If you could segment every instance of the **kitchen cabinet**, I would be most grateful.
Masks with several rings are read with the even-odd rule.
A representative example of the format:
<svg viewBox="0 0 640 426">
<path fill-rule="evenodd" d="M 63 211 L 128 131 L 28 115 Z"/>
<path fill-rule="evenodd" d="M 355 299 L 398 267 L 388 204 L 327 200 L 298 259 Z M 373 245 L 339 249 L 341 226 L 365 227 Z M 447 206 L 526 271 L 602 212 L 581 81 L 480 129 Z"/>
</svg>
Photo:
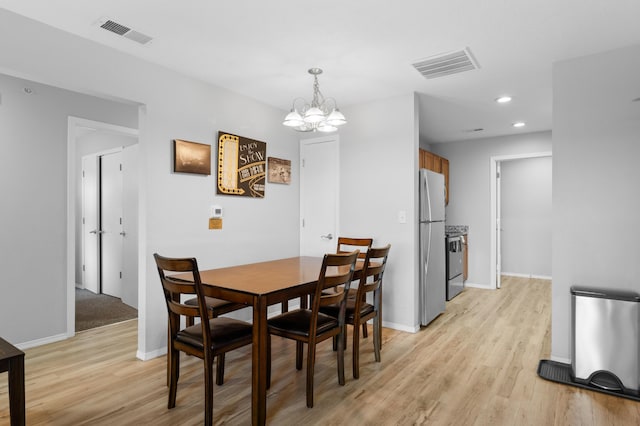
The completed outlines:
<svg viewBox="0 0 640 426">
<path fill-rule="evenodd" d="M 462 243 L 463 253 L 463 271 L 462 273 L 463 277 L 463 281 L 466 281 L 468 277 L 468 234 L 464 234 L 463 237 Z"/>
<path fill-rule="evenodd" d="M 421 149 L 419 151 L 419 167 L 427 169 L 444 175 L 445 183 L 445 204 L 448 204 L 449 198 L 449 160 L 431 152 Z"/>
<path fill-rule="evenodd" d="M 447 204 L 448 206 L 449 198 L 449 160 L 446 159 L 440 156 L 441 172 L 444 176 L 445 184 L 445 204 Z"/>
</svg>

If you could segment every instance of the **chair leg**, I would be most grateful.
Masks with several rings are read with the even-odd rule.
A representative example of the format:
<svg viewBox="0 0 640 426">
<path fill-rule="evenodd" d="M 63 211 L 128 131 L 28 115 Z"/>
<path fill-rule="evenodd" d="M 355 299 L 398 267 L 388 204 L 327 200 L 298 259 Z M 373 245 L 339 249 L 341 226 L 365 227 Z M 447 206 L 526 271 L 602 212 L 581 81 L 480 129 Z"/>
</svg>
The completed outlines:
<svg viewBox="0 0 640 426">
<path fill-rule="evenodd" d="M 308 345 L 307 368 L 306 391 L 306 395 L 307 405 L 308 409 L 313 407 L 313 391 L 314 385 L 313 381 L 314 377 L 315 355 L 315 342 L 309 342 Z"/>
<path fill-rule="evenodd" d="M 225 356 L 225 353 L 220 353 L 216 358 L 216 384 L 219 385 L 223 385 L 224 379 Z"/>
<path fill-rule="evenodd" d="M 171 361 L 172 357 L 171 342 L 171 332 L 169 327 L 167 337 L 167 387 L 170 387 L 171 381 L 171 376 L 172 366 Z"/>
<path fill-rule="evenodd" d="M 167 387 L 170 387 L 171 381 L 171 350 L 172 349 L 168 348 L 167 353 L 167 376 L 166 383 Z"/>
<path fill-rule="evenodd" d="M 381 357 L 380 353 L 381 345 L 381 331 L 380 318 L 378 314 L 374 318 L 373 331 L 374 338 L 373 340 L 374 346 L 375 362 L 381 362 Z"/>
<path fill-rule="evenodd" d="M 302 367 L 303 355 L 304 347 L 304 343 L 299 341 L 296 341 L 296 369 L 301 371 Z"/>
<path fill-rule="evenodd" d="M 352 369 L 354 379 L 359 379 L 359 335 L 360 325 L 354 322 L 353 331 L 352 355 Z"/>
<path fill-rule="evenodd" d="M 170 409 L 175 407 L 177 388 L 178 375 L 179 367 L 179 352 L 170 348 L 169 365 L 169 387 L 168 408 Z"/>
<path fill-rule="evenodd" d="M 204 424 L 207 426 L 211 426 L 213 423 L 213 357 L 209 358 L 205 356 L 204 363 L 205 397 L 205 420 Z"/>
<path fill-rule="evenodd" d="M 343 334 L 345 334 L 345 326 L 343 326 L 342 331 L 338 336 L 337 364 L 338 381 L 341 386 L 345 385 L 344 362 L 344 340 L 342 337 Z"/>
</svg>

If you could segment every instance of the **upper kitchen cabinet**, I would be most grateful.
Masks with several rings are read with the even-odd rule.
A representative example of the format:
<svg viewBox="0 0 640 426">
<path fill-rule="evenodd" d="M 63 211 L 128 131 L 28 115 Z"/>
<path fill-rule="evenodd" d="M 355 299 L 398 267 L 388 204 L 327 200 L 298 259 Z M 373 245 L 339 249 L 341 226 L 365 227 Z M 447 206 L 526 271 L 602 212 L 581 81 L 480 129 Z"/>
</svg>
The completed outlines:
<svg viewBox="0 0 640 426">
<path fill-rule="evenodd" d="M 445 204 L 448 204 L 449 198 L 449 160 L 446 159 L 426 150 L 420 149 L 419 152 L 419 167 L 427 169 L 444 175 L 445 183 Z"/>
<path fill-rule="evenodd" d="M 445 184 L 445 204 L 448 204 L 449 198 L 449 160 L 441 157 L 440 156 L 441 172 L 444 176 Z"/>
</svg>

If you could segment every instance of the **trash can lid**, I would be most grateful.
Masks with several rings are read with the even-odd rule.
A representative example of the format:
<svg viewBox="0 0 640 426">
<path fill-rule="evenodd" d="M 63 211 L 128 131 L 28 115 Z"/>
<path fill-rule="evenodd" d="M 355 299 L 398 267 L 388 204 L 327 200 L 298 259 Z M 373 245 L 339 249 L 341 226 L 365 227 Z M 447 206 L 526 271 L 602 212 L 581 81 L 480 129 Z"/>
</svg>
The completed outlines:
<svg viewBox="0 0 640 426">
<path fill-rule="evenodd" d="M 610 289 L 572 286 L 570 290 L 572 295 L 576 296 L 600 298 L 634 302 L 640 302 L 640 294 L 632 291 L 626 290 Z"/>
</svg>

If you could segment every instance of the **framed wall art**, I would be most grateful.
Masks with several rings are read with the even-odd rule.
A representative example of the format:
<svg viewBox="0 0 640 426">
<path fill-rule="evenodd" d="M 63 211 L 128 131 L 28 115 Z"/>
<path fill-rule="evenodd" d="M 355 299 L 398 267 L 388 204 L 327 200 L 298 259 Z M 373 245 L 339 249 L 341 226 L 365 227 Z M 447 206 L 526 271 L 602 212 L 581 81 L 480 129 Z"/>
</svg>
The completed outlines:
<svg viewBox="0 0 640 426">
<path fill-rule="evenodd" d="M 218 161 L 217 194 L 223 194 L 259 198 L 263 198 L 265 193 L 266 157 L 266 143 L 243 137 L 223 132 L 218 132 Z"/>
<path fill-rule="evenodd" d="M 273 183 L 286 184 L 290 184 L 291 178 L 291 161 L 289 160 L 272 157 L 268 157 L 267 161 L 268 171 L 268 182 Z"/>
<path fill-rule="evenodd" d="M 174 141 L 174 171 L 181 173 L 190 173 L 206 175 L 211 175 L 211 145 L 176 139 Z"/>
</svg>

